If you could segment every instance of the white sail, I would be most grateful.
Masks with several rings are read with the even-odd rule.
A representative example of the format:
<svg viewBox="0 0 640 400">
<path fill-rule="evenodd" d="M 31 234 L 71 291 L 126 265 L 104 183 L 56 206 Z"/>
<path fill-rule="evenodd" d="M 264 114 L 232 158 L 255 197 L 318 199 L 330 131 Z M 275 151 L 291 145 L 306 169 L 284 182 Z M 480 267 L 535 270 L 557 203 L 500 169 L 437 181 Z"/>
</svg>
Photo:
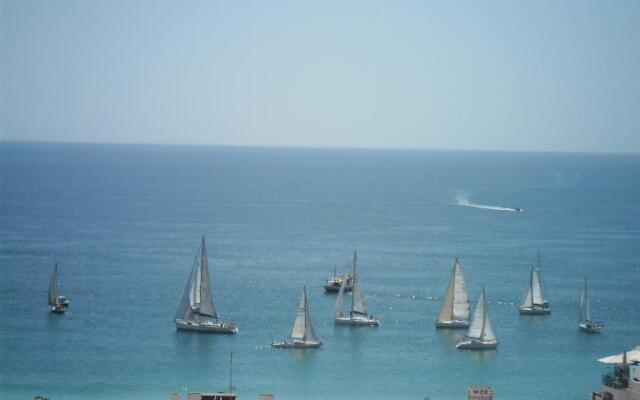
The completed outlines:
<svg viewBox="0 0 640 400">
<path fill-rule="evenodd" d="M 204 235 L 197 255 L 181 300 L 176 314 L 176 318 L 187 319 L 191 318 L 194 314 L 199 317 L 206 316 L 218 318 L 218 315 L 215 309 L 209 283 L 208 260 Z M 189 311 L 184 308 L 186 303 L 189 304 Z"/>
<path fill-rule="evenodd" d="M 466 285 L 461 267 L 457 258 L 456 258 L 443 303 L 440 313 L 438 317 L 438 322 L 448 322 L 454 320 L 467 320 L 470 315 L 470 310 Z"/>
<path fill-rule="evenodd" d="M 467 334 L 468 337 L 473 338 L 481 339 L 485 325 L 484 321 L 485 319 L 485 314 L 484 310 L 485 306 L 484 295 L 484 288 L 477 303 L 477 304 L 472 321 Z"/>
<path fill-rule="evenodd" d="M 581 297 L 580 308 L 580 322 L 587 322 L 592 320 L 591 311 L 590 301 L 588 296 L 587 287 L 587 280 L 585 277 L 584 289 Z"/>
<path fill-rule="evenodd" d="M 195 273 L 192 273 L 192 279 L 190 283 L 191 284 L 190 293 L 189 298 L 190 296 L 190 302 L 191 306 L 195 309 L 199 308 L 200 300 L 200 286 L 201 274 L 200 270 L 201 266 L 200 261 L 200 253 L 196 257 L 193 269 Z"/>
<path fill-rule="evenodd" d="M 357 255 L 354 251 L 353 266 L 353 281 L 352 302 L 351 311 L 358 314 L 367 315 L 368 313 L 364 300 L 364 296 L 360 287 L 359 279 L 356 268 L 357 262 Z"/>
<path fill-rule="evenodd" d="M 292 339 L 301 340 L 305 340 L 306 326 L 306 319 L 307 315 L 306 310 L 306 288 L 304 291 L 297 310 L 297 313 L 292 330 L 291 335 L 290 335 Z"/>
<path fill-rule="evenodd" d="M 458 319 L 468 319 L 470 315 L 470 309 L 466 285 L 462 269 L 457 259 L 456 259 L 454 267 L 454 281 L 453 304 L 453 318 Z"/>
<path fill-rule="evenodd" d="M 208 259 L 204 235 L 202 238 L 199 283 L 200 288 L 199 293 L 200 302 L 199 307 L 199 314 L 216 318 L 219 317 L 214 307 L 212 295 L 210 287 L 208 265 Z"/>
<path fill-rule="evenodd" d="M 526 290 L 521 306 L 529 308 L 533 306 L 533 293 L 532 289 L 533 275 L 534 269 L 535 268 L 531 267 L 529 283 Z"/>
<path fill-rule="evenodd" d="M 313 342 L 317 341 L 315 333 L 310 316 L 309 309 L 308 299 L 307 298 L 306 287 L 304 288 L 305 310 L 305 325 L 304 340 L 308 342 Z"/>
<path fill-rule="evenodd" d="M 455 279 L 455 265 L 454 269 L 450 278 L 447 288 L 442 307 L 438 316 L 437 322 L 443 323 L 444 322 L 450 322 L 453 318 L 453 312 L 454 306 L 453 306 Z"/>
<path fill-rule="evenodd" d="M 485 303 L 485 311 L 484 324 L 485 324 L 483 333 L 481 339 L 486 342 L 495 341 L 496 341 L 496 337 L 493 331 L 488 312 L 488 310 Z"/>
<path fill-rule="evenodd" d="M 193 278 L 194 274 L 195 266 L 191 271 L 183 292 L 182 296 L 175 314 L 175 319 L 182 319 L 187 320 L 192 318 L 192 308 L 191 297 L 193 282 Z"/>
<path fill-rule="evenodd" d="M 339 291 L 335 306 L 335 316 L 336 318 L 340 318 L 344 316 L 344 293 L 347 279 L 343 279 Z"/>
<path fill-rule="evenodd" d="M 58 266 L 56 262 L 54 268 L 50 281 L 48 295 L 48 304 L 53 305 L 57 304 L 57 272 Z"/>
<path fill-rule="evenodd" d="M 542 290 L 539 278 L 538 273 L 534 268 L 532 268 L 531 277 L 531 283 L 532 301 L 534 305 L 543 305 L 544 301 L 542 293 Z"/>
</svg>

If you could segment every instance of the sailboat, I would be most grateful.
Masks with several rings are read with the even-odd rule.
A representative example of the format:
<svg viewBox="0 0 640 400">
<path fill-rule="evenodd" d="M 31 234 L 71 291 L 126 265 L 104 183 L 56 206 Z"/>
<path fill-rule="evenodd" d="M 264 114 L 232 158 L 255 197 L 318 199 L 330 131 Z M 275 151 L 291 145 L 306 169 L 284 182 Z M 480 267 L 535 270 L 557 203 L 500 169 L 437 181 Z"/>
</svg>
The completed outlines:
<svg viewBox="0 0 640 400">
<path fill-rule="evenodd" d="M 474 314 L 473 319 L 466 336 L 455 346 L 459 349 L 480 350 L 497 348 L 498 342 L 491 325 L 487 307 L 484 286 Z"/>
<path fill-rule="evenodd" d="M 550 314 L 551 310 L 550 310 L 548 301 L 544 299 L 538 272 L 532 265 L 530 272 L 529 284 L 525 293 L 522 304 L 519 308 L 520 314 L 541 315 L 544 314 Z M 538 252 L 538 268 L 540 265 L 540 257 Z"/>
<path fill-rule="evenodd" d="M 309 313 L 306 286 L 303 290 L 303 294 L 299 304 L 296 317 L 290 337 L 291 341 L 286 340 L 272 343 L 272 347 L 277 348 L 317 348 L 323 345 L 323 342 L 317 339 L 313 328 Z"/>
<path fill-rule="evenodd" d="M 466 285 L 461 266 L 457 258 L 456 258 L 451 276 L 448 285 L 441 310 L 436 321 L 436 328 L 469 328 L 470 309 Z"/>
<path fill-rule="evenodd" d="M 345 288 L 345 292 L 350 292 L 353 288 L 353 280 L 351 276 L 350 269 L 351 271 L 351 267 L 349 264 L 348 269 L 346 274 L 342 276 L 338 276 L 336 273 L 336 269 L 334 266 L 334 271 L 333 276 L 328 279 L 325 283 L 323 287 L 326 292 L 339 292 L 343 280 L 347 280 Z"/>
<path fill-rule="evenodd" d="M 52 275 L 50 279 L 48 294 L 48 304 L 51 305 L 51 311 L 55 313 L 64 313 L 69 303 L 68 299 L 64 296 L 58 295 L 57 286 L 57 277 L 58 265 L 56 261 Z"/>
<path fill-rule="evenodd" d="M 600 333 L 603 328 L 603 324 L 600 322 L 592 320 L 591 307 L 587 289 L 587 279 L 585 276 L 584 287 L 580 302 L 579 317 L 579 329 L 585 332 L 592 333 Z"/>
<path fill-rule="evenodd" d="M 347 279 L 343 280 L 338 295 L 335 307 L 335 318 L 334 320 L 336 324 L 363 325 L 374 326 L 379 326 L 379 320 L 372 315 L 369 315 L 364 301 L 364 297 L 361 289 L 358 275 L 356 271 L 357 263 L 357 255 L 355 251 L 352 263 L 353 291 L 351 300 L 351 308 L 348 316 L 345 316 L 343 311 L 344 307 L 344 295 Z"/>
<path fill-rule="evenodd" d="M 210 288 L 207 253 L 204 235 L 203 235 L 200 248 L 191 271 L 175 316 L 175 322 L 177 329 L 195 331 L 219 333 L 235 334 L 239 331 L 237 325 L 234 321 L 223 322 L 218 320 L 218 314 L 215 308 Z"/>
</svg>

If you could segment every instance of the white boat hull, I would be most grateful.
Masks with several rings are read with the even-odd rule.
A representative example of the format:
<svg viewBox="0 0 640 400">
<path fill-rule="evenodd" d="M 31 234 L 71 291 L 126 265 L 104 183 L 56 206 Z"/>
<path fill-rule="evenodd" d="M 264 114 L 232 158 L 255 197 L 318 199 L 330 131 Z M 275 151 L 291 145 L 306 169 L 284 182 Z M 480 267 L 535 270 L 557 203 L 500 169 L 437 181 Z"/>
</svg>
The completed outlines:
<svg viewBox="0 0 640 400">
<path fill-rule="evenodd" d="M 449 329 L 460 329 L 465 328 L 463 329 L 469 328 L 470 324 L 468 321 L 456 320 L 452 320 L 454 321 L 436 321 L 436 328 Z"/>
<path fill-rule="evenodd" d="M 58 304 L 57 305 L 53 305 L 51 308 L 51 312 L 55 313 L 62 314 L 66 312 L 66 307 L 62 305 Z"/>
<path fill-rule="evenodd" d="M 335 293 L 339 292 L 340 288 L 340 286 L 336 286 L 328 284 L 325 284 L 323 287 L 326 292 L 330 292 Z M 345 286 L 344 292 L 350 292 L 354 289 L 353 288 L 352 286 Z"/>
<path fill-rule="evenodd" d="M 295 342 L 280 341 L 282 342 L 273 342 L 271 347 L 278 348 L 290 348 L 297 349 L 318 348 L 325 344 L 321 341 L 307 342 L 299 342 L 293 341 Z"/>
<path fill-rule="evenodd" d="M 335 317 L 335 324 L 355 325 L 368 326 L 379 326 L 379 320 L 372 317 L 373 316 L 365 317 L 361 317 L 356 316 L 352 317 Z"/>
<path fill-rule="evenodd" d="M 590 322 L 592 323 L 580 323 L 578 328 L 582 331 L 589 333 L 601 333 L 603 327 L 601 323 L 596 323 Z"/>
<path fill-rule="evenodd" d="M 457 349 L 478 350 L 489 350 L 497 348 L 498 342 L 496 341 L 486 342 L 476 339 L 465 338 L 463 341 L 459 342 L 456 346 Z"/>
<path fill-rule="evenodd" d="M 221 333 L 226 334 L 238 334 L 238 329 L 237 325 L 233 322 L 223 322 L 201 321 L 194 321 L 178 319 L 175 320 L 176 328 L 180 330 L 196 331 L 201 332 Z"/>
<path fill-rule="evenodd" d="M 548 308 L 540 307 L 524 307 L 520 306 L 519 309 L 520 314 L 527 315 L 544 315 L 552 313 L 550 312 L 552 311 Z"/>
</svg>

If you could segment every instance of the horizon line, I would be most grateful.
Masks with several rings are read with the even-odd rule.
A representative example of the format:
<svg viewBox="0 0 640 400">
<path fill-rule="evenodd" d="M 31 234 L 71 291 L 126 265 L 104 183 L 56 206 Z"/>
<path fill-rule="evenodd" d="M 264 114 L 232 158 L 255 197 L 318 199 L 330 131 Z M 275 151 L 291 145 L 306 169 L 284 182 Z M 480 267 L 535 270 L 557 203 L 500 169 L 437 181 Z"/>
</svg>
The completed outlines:
<svg viewBox="0 0 640 400">
<path fill-rule="evenodd" d="M 537 149 L 533 150 L 513 149 L 485 149 L 421 147 L 410 148 L 408 147 L 382 147 L 350 146 L 324 146 L 302 145 L 271 145 L 249 144 L 224 144 L 202 143 L 161 143 L 147 142 L 73 141 L 24 140 L 7 140 L 0 137 L 0 145 L 9 144 L 62 145 L 84 145 L 131 146 L 187 147 L 237 148 L 260 149 L 315 150 L 327 150 L 346 151 L 350 150 L 369 151 L 430 152 L 466 152 L 489 153 L 523 153 L 556 154 L 611 155 L 625 155 L 636 156 L 640 155 L 640 151 L 592 151 L 570 150 L 545 150 Z"/>
</svg>

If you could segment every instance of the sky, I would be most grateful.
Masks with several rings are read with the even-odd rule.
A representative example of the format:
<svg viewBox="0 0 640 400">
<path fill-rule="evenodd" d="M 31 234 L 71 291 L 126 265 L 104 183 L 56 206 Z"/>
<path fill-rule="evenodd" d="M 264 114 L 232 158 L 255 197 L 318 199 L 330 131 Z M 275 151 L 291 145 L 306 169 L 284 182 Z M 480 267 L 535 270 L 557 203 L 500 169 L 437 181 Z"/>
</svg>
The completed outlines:
<svg viewBox="0 0 640 400">
<path fill-rule="evenodd" d="M 1 0 L 0 140 L 7 141 L 87 142 L 322 147 L 605 152 L 640 152 L 640 1 L 397 1 L 137 1 Z"/>
</svg>

